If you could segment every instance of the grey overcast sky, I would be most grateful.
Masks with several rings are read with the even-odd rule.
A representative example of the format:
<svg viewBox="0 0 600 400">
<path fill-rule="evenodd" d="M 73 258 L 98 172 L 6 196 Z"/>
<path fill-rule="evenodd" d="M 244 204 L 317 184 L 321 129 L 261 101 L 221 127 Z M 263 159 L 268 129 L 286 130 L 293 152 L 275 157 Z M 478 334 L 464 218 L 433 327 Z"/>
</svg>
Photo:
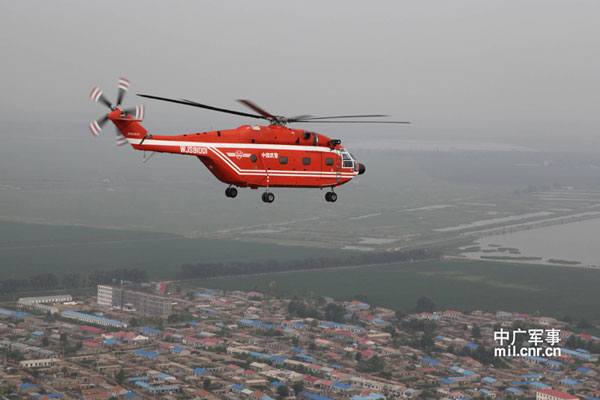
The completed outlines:
<svg viewBox="0 0 600 400">
<path fill-rule="evenodd" d="M 40 136 L 59 139 L 90 135 L 86 125 L 104 111 L 87 99 L 92 87 L 99 84 L 109 97 L 115 98 L 117 77 L 124 76 L 132 80 L 132 91 L 192 99 L 218 106 L 243 109 L 233 99 L 248 97 L 272 112 L 287 115 L 307 114 L 386 113 L 397 119 L 414 121 L 413 127 L 368 127 L 378 141 L 390 138 L 493 141 L 534 147 L 590 150 L 600 148 L 600 22 L 600 1 L 554 0 L 279 1 L 76 1 L 3 1 L 0 14 L 0 48 L 2 71 L 0 78 L 0 135 L 27 140 Z M 235 117 L 147 100 L 146 126 L 150 131 L 179 132 L 233 127 L 250 121 Z M 310 126 L 331 136 L 358 138 L 368 129 L 363 126 Z M 130 92 L 125 104 L 134 105 L 141 101 Z"/>
</svg>

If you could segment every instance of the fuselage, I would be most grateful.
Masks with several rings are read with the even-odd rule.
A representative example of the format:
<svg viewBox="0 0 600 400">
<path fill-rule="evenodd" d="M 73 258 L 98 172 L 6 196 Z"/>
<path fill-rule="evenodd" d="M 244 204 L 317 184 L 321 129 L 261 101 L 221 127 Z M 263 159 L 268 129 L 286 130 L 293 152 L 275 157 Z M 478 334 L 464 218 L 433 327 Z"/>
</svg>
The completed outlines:
<svg viewBox="0 0 600 400">
<path fill-rule="evenodd" d="M 187 155 L 198 157 L 217 179 L 227 184 L 243 187 L 311 187 L 316 188 L 340 186 L 364 171 L 364 167 L 360 165 L 348 151 L 336 141 L 315 132 L 275 125 L 264 126 L 252 125 L 244 125 L 235 129 L 193 133 L 172 136 L 148 134 L 144 128 L 129 118 L 111 118 L 117 127 L 136 150 Z"/>
</svg>

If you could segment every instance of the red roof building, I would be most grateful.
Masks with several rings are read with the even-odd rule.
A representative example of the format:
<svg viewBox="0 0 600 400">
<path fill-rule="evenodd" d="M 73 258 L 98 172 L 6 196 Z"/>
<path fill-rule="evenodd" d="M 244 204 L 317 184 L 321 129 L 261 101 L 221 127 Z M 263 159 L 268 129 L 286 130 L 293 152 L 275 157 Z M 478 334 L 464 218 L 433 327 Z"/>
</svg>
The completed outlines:
<svg viewBox="0 0 600 400">
<path fill-rule="evenodd" d="M 578 400 L 578 397 L 567 393 L 551 389 L 543 389 L 536 392 L 536 400 Z"/>
</svg>

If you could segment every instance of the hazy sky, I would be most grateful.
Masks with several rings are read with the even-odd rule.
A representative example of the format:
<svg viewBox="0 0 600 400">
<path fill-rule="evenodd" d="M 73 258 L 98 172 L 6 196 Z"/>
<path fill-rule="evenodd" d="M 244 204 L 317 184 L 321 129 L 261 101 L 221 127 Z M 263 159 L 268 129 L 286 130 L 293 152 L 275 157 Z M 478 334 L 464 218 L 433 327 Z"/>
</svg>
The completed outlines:
<svg viewBox="0 0 600 400">
<path fill-rule="evenodd" d="M 397 119 L 414 121 L 414 126 L 310 126 L 323 133 L 353 140 L 366 132 L 378 141 L 390 138 L 477 139 L 551 148 L 562 146 L 587 150 L 600 147 L 600 78 L 600 2 L 595 0 L 397 1 L 160 1 L 3 1 L 0 18 L 2 73 L 0 77 L 0 135 L 31 139 L 40 137 L 62 139 L 69 143 L 77 135 L 90 136 L 87 123 L 103 114 L 103 109 L 87 99 L 92 87 L 98 85 L 114 100 L 118 76 L 132 80 L 132 91 L 185 98 L 225 107 L 243 109 L 234 99 L 251 98 L 271 112 L 287 115 L 307 114 L 386 113 Z M 250 122 L 241 118 L 144 99 L 147 109 L 146 127 L 151 131 L 174 132 L 227 128 Z M 142 102 L 130 92 L 125 104 L 132 105 Z M 105 129 L 105 136 L 113 140 L 113 128 Z"/>
</svg>

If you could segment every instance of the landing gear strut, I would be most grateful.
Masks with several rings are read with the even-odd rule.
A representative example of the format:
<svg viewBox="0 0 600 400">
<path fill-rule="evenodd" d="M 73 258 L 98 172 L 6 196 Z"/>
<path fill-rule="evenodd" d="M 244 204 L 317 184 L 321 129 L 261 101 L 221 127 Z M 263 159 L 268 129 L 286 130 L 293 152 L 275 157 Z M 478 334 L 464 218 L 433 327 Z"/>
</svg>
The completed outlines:
<svg viewBox="0 0 600 400">
<path fill-rule="evenodd" d="M 275 197 L 273 193 L 269 192 L 265 192 L 262 194 L 262 198 L 263 202 L 267 203 L 271 203 L 273 202 Z"/>
<path fill-rule="evenodd" d="M 237 196 L 238 192 L 236 188 L 234 187 L 228 187 L 225 192 L 226 196 L 231 198 L 235 198 Z"/>
<path fill-rule="evenodd" d="M 325 198 L 327 202 L 336 202 L 337 198 L 337 194 L 335 192 L 331 191 L 326 193 Z"/>
</svg>

